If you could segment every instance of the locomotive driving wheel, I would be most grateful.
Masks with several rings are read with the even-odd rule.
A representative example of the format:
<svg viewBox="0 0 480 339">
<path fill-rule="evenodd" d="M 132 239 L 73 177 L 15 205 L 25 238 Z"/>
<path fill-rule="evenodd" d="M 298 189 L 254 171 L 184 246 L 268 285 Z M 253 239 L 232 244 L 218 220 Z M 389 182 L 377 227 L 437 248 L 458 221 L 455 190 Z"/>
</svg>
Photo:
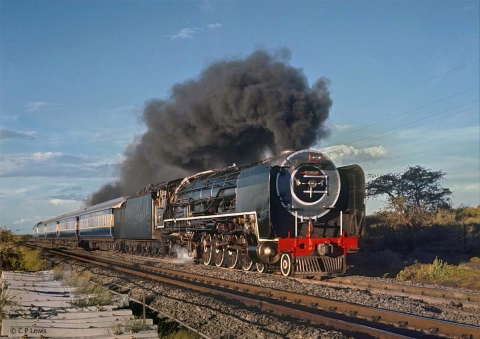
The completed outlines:
<svg viewBox="0 0 480 339">
<path fill-rule="evenodd" d="M 283 276 L 291 276 L 293 273 L 293 268 L 292 264 L 291 255 L 287 253 L 283 253 L 281 256 L 280 261 L 280 269 Z"/>
<path fill-rule="evenodd" d="M 202 258 L 205 265 L 210 265 L 212 262 L 213 253 L 212 248 L 212 238 L 210 234 L 203 233 L 202 238 L 202 250 L 203 248 L 202 254 Z"/>
<path fill-rule="evenodd" d="M 241 265 L 243 270 L 248 271 L 252 270 L 253 266 L 254 263 L 250 260 L 247 254 L 242 254 L 241 259 Z"/>
<path fill-rule="evenodd" d="M 214 252 L 214 262 L 217 267 L 221 267 L 223 265 L 225 256 L 225 250 L 223 246 L 221 248 L 217 246 L 217 243 L 223 241 L 223 237 L 221 235 L 218 235 L 214 236 L 214 245 L 215 243 Z"/>
<path fill-rule="evenodd" d="M 266 265 L 263 263 L 256 263 L 256 269 L 259 273 L 263 273 L 266 272 L 267 265 Z"/>
<path fill-rule="evenodd" d="M 229 268 L 234 269 L 238 267 L 239 261 L 239 257 L 240 253 L 239 250 L 228 248 L 226 251 L 226 256 L 227 264 Z M 236 236 L 234 236 L 234 243 L 236 239 Z"/>
</svg>

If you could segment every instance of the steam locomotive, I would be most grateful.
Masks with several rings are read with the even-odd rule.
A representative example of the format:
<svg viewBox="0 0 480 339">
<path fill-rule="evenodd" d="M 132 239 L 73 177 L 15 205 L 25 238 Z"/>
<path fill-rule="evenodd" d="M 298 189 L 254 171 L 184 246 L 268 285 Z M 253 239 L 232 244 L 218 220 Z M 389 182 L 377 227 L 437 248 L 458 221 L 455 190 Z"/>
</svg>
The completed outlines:
<svg viewBox="0 0 480 339">
<path fill-rule="evenodd" d="M 365 176 L 363 170 L 357 165 L 338 167 L 323 153 L 313 150 L 286 151 L 280 155 L 246 166 L 233 166 L 203 172 L 184 178 L 154 185 L 155 189 L 150 192 L 129 197 L 123 197 L 37 223 L 33 230 L 34 236 L 56 245 L 78 245 L 94 249 L 111 250 L 134 254 L 153 256 L 174 255 L 178 248 L 185 248 L 191 257 L 207 265 L 225 266 L 262 272 L 280 269 L 281 275 L 332 276 L 344 274 L 347 268 L 346 254 L 358 251 L 358 239 L 363 233 L 365 226 Z"/>
</svg>

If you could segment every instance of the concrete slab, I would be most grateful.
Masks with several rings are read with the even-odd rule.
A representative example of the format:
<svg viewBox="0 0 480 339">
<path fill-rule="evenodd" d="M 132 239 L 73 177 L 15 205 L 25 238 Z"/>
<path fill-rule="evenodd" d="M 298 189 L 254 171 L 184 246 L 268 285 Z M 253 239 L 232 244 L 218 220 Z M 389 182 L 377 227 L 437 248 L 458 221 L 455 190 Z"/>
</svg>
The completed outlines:
<svg viewBox="0 0 480 339">
<path fill-rule="evenodd" d="M 34 281 L 30 282 L 18 281 L 14 281 L 8 280 L 3 282 L 3 286 L 7 286 L 8 289 L 19 289 L 23 288 L 42 287 L 63 287 L 62 283 L 59 281 Z"/>
<path fill-rule="evenodd" d="M 47 271 L 28 272 L 22 271 L 3 271 L 1 277 L 3 279 L 8 277 L 9 279 L 12 278 L 17 278 L 32 279 L 35 277 L 45 277 L 51 279 L 52 276 L 53 278 L 53 271 L 49 270 Z"/>
<path fill-rule="evenodd" d="M 49 319 L 56 319 L 60 320 L 73 319 L 87 319 L 93 317 L 102 318 L 111 317 L 128 316 L 132 316 L 132 310 L 128 309 L 123 309 L 121 310 L 110 311 L 96 312 L 91 312 L 59 313 L 54 316 L 50 316 Z"/>
<path fill-rule="evenodd" d="M 22 300 L 15 300 L 16 303 L 20 306 L 28 307 L 33 308 L 37 307 L 36 308 L 40 307 L 45 308 L 67 308 L 72 306 L 71 302 L 73 299 L 69 301 L 27 301 L 23 302 Z"/>
<path fill-rule="evenodd" d="M 40 286 L 23 286 L 19 288 L 8 288 L 9 290 L 14 291 L 29 291 L 44 294 L 64 294 L 73 293 L 75 290 L 75 288 L 62 286 L 63 287 L 54 286 L 52 287 L 48 286 L 44 287 Z"/>
<path fill-rule="evenodd" d="M 116 305 L 83 308 L 71 307 L 71 301 L 88 296 L 79 296 L 74 294 L 74 288 L 63 286 L 61 282 L 48 280 L 53 278 L 53 274 L 43 272 L 39 274 L 18 272 L 2 272 L 2 284 L 7 287 L 10 300 L 16 303 L 15 305 L 5 306 L 3 310 L 8 314 L 9 319 L 3 319 L 1 335 L 13 338 L 19 338 L 25 335 L 29 337 L 72 338 L 131 338 L 132 334 L 120 335 L 115 335 L 119 330 L 124 331 L 132 325 L 134 318 L 130 309 L 118 310 Z M 157 330 L 148 332 L 135 334 L 135 338 L 157 338 Z M 147 319 L 146 324 L 154 328 L 152 319 Z"/>
<path fill-rule="evenodd" d="M 99 309 L 95 306 L 81 308 L 77 307 L 41 307 L 41 310 L 39 310 L 39 307 L 33 306 L 10 305 L 12 306 L 5 306 L 3 310 L 7 313 L 17 312 L 29 313 L 32 311 L 50 312 L 65 313 L 65 312 L 70 313 L 94 312 L 112 311 L 118 309 L 118 306 L 114 305 L 101 306 L 101 309 Z"/>
<path fill-rule="evenodd" d="M 57 301 L 61 302 L 72 301 L 77 299 L 70 294 L 63 294 L 58 295 L 52 294 L 43 294 L 35 292 L 30 291 L 18 291 L 16 292 L 10 292 L 8 295 L 12 301 L 21 303 L 37 301 L 41 302 L 48 301 Z"/>
</svg>

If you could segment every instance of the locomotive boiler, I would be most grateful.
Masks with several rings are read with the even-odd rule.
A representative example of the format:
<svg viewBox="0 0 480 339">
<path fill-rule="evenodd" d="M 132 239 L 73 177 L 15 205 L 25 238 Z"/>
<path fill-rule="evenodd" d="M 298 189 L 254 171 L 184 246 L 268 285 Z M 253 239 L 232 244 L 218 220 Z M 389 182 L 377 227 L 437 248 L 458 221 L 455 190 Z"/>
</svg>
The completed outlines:
<svg viewBox="0 0 480 339">
<path fill-rule="evenodd" d="M 362 169 L 357 165 L 338 167 L 323 153 L 313 150 L 286 151 L 280 155 L 256 163 L 243 166 L 234 166 L 202 172 L 185 178 L 151 185 L 148 190 L 130 197 L 120 198 L 38 223 L 34 227 L 34 236 L 56 244 L 76 243 L 92 248 L 155 256 L 173 255 L 180 248 L 186 249 L 191 256 L 204 264 L 264 272 L 279 269 L 283 275 L 331 276 L 345 273 L 347 266 L 346 260 L 347 254 L 358 250 L 358 238 L 363 234 L 365 223 L 365 177 Z"/>
</svg>

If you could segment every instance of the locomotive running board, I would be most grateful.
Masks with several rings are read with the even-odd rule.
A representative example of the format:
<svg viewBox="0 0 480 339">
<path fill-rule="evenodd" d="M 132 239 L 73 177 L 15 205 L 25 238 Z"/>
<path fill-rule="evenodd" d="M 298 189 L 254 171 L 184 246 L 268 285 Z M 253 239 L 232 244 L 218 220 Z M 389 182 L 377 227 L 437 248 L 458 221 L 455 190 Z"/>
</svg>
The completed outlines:
<svg viewBox="0 0 480 339">
<path fill-rule="evenodd" d="M 346 270 L 346 263 L 345 256 L 335 257 L 317 257 L 311 256 L 309 257 L 296 257 L 294 267 L 294 275 L 317 275 L 326 276 L 333 275 L 344 274 Z"/>
<path fill-rule="evenodd" d="M 165 219 L 164 222 L 172 222 L 176 223 L 178 221 L 189 221 L 207 219 L 218 219 L 237 216 L 253 215 L 257 218 L 257 214 L 256 211 L 251 211 L 247 212 L 228 213 L 224 214 L 214 214 L 202 216 L 190 217 L 175 218 Z M 157 228 L 165 228 L 162 226 L 157 226 Z"/>
</svg>

